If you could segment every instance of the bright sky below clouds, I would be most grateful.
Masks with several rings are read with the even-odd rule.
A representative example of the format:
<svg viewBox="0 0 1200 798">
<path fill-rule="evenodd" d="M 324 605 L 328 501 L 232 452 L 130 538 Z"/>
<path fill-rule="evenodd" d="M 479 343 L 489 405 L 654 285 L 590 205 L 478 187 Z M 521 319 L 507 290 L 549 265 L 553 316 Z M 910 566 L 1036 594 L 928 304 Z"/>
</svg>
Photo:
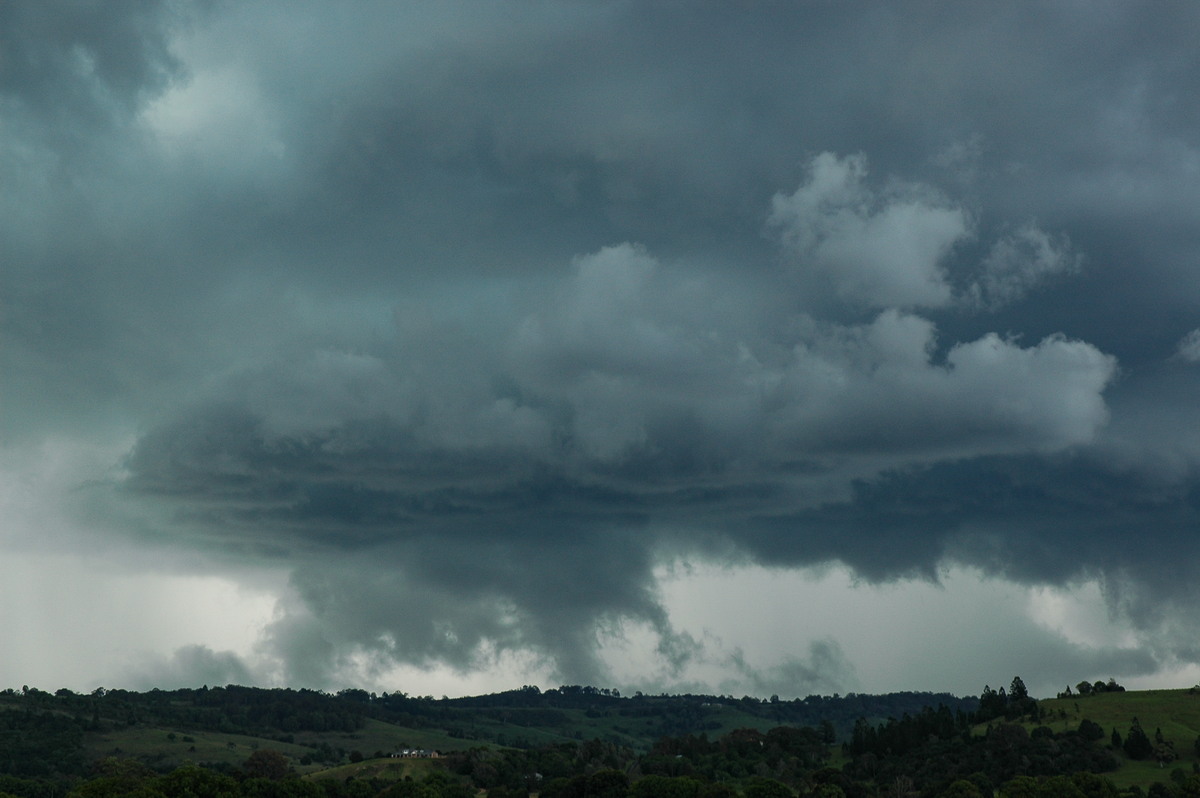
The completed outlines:
<svg viewBox="0 0 1200 798">
<path fill-rule="evenodd" d="M 1110 676 L 1129 686 L 1187 686 L 1200 680 L 1200 221 L 1199 8 L 1191 3 L 820 4 L 175 2 L 0 3 L 0 609 L 7 631 L 0 686 L 149 688 L 228 682 L 456 695 L 558 683 L 751 695 L 946 690 L 966 695 L 1022 677 L 1036 695 Z"/>
</svg>

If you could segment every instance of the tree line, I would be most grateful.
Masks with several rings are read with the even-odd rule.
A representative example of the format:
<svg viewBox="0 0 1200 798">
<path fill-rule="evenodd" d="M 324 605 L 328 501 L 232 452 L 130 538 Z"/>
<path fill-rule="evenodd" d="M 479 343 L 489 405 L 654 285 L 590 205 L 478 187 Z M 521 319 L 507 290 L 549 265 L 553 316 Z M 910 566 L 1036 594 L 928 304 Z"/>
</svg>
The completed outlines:
<svg viewBox="0 0 1200 798">
<path fill-rule="evenodd" d="M 1117 767 L 1119 758 L 1159 760 L 1165 778 L 1145 798 L 1200 798 L 1200 775 L 1164 766 L 1174 760 L 1174 746 L 1157 728 L 1152 736 L 1134 718 L 1123 734 L 1083 718 L 1076 729 L 1055 731 L 1041 723 L 1045 712 L 1017 676 L 1005 689 L 985 688 L 978 700 L 919 703 L 921 695 L 821 697 L 793 701 L 707 696 L 621 696 L 615 691 L 575 686 L 543 691 L 533 688 L 467 699 L 440 699 L 350 690 L 336 693 L 234 687 L 137 693 L 115 690 L 46 693 L 28 688 L 0 692 L 0 798 L 101 798 L 128 794 L 144 798 L 237 798 L 241 796 L 351 798 L 600 798 L 1061 798 L 1143 798 L 1137 788 L 1119 790 L 1104 775 Z M 85 734 L 99 729 L 167 721 L 181 728 L 239 729 L 284 740 L 288 729 L 360 730 L 369 718 L 420 717 L 431 723 L 477 715 L 553 722 L 576 711 L 634 715 L 666 709 L 665 717 L 677 719 L 714 704 L 749 708 L 752 717 L 818 716 L 816 722 L 740 729 L 714 736 L 702 728 L 662 736 L 641 750 L 610 739 L 567 740 L 548 745 L 474 746 L 410 771 L 416 775 L 397 782 L 366 775 L 314 780 L 297 776 L 294 760 L 266 746 L 238 765 L 192 763 L 157 771 L 144 761 L 111 757 L 88 765 L 81 746 Z M 851 724 L 813 711 L 850 706 L 860 710 L 901 709 L 885 716 L 860 713 Z M 364 754 L 337 750 L 326 748 L 314 761 L 362 761 Z"/>
</svg>

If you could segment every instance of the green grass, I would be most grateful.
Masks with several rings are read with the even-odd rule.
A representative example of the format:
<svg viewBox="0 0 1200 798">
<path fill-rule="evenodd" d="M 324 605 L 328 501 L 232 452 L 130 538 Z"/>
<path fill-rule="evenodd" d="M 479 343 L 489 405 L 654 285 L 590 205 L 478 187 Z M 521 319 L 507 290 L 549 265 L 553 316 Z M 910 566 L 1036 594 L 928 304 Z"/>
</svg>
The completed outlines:
<svg viewBox="0 0 1200 798">
<path fill-rule="evenodd" d="M 173 767 L 186 762 L 219 762 L 237 766 L 244 762 L 254 750 L 261 748 L 275 749 L 296 760 L 310 750 L 304 746 L 244 735 L 189 731 L 156 727 L 134 727 L 97 734 L 89 734 L 85 739 L 85 751 L 90 757 L 98 759 L 110 756 L 139 758 L 156 767 Z M 183 737 L 189 737 L 192 741 L 185 741 Z"/>
<path fill-rule="evenodd" d="M 1135 785 L 1146 791 L 1154 782 L 1166 782 L 1170 780 L 1170 774 L 1173 769 L 1181 767 L 1186 771 L 1190 772 L 1190 764 L 1184 764 L 1178 761 L 1170 763 L 1161 769 L 1156 761 L 1141 761 L 1123 760 L 1122 767 L 1116 772 L 1102 774 L 1110 780 L 1121 790 Z"/>
<path fill-rule="evenodd" d="M 396 726 L 376 719 L 366 719 L 364 727 L 353 732 L 310 733 L 298 733 L 293 736 L 297 743 L 314 746 L 324 742 L 335 748 L 342 748 L 348 751 L 356 750 L 369 757 L 379 750 L 387 754 L 402 748 L 422 748 L 442 751 L 461 750 L 471 747 L 473 742 L 453 737 L 443 731 L 430 729 L 414 729 Z"/>
<path fill-rule="evenodd" d="M 386 781 L 398 781 L 409 775 L 419 781 L 429 770 L 441 767 L 441 761 L 430 759 L 402 759 L 384 758 L 382 759 L 368 759 L 360 762 L 319 769 L 307 774 L 304 778 L 313 779 L 322 779 L 329 778 L 338 781 L 344 781 L 351 778 L 374 778 Z"/>
<path fill-rule="evenodd" d="M 1185 689 L 1123 692 L 1091 696 L 1044 700 L 1040 703 L 1045 713 L 1044 723 L 1056 731 L 1077 728 L 1083 718 L 1089 719 L 1103 727 L 1108 735 L 1115 728 L 1124 738 L 1136 716 L 1146 734 L 1153 737 L 1156 729 L 1161 729 L 1165 738 L 1174 741 L 1177 753 L 1191 755 L 1193 742 L 1200 734 L 1200 694 L 1194 694 Z"/>
<path fill-rule="evenodd" d="M 156 727 L 136 727 L 89 735 L 85 740 L 85 752 L 91 758 L 98 759 L 110 756 L 138 758 L 156 767 L 169 768 L 188 762 L 223 763 L 238 767 L 257 749 L 273 749 L 287 755 L 298 773 L 307 774 L 328 770 L 323 764 L 302 765 L 299 760 L 321 743 L 350 752 L 357 751 L 392 770 L 424 766 L 421 760 L 374 759 L 373 754 L 379 750 L 387 754 L 400 748 L 411 747 L 443 751 L 459 750 L 469 746 L 469 742 L 451 737 L 442 732 L 405 729 L 375 720 L 368 720 L 363 729 L 352 733 L 296 734 L 294 743 L 286 743 L 271 739 L 244 735 L 189 731 Z M 358 768 L 361 763 L 345 767 Z"/>
<path fill-rule="evenodd" d="M 1171 770 L 1179 768 L 1191 773 L 1193 763 L 1200 762 L 1195 754 L 1194 743 L 1200 735 L 1200 692 L 1194 693 L 1189 689 L 1105 693 L 1097 695 L 1043 700 L 1039 702 L 1044 714 L 1041 724 L 1059 732 L 1077 729 L 1081 720 L 1088 719 L 1098 724 L 1104 729 L 1106 736 L 1099 744 L 1107 745 L 1114 728 L 1125 739 L 1135 716 L 1144 731 L 1153 742 L 1156 730 L 1161 729 L 1164 739 L 1173 742 L 1177 759 L 1160 768 L 1157 760 L 1137 761 L 1128 759 L 1122 751 L 1115 752 L 1120 763 L 1119 770 L 1105 775 L 1119 787 L 1139 786 L 1146 790 L 1152 783 L 1169 781 Z M 1026 723 L 1029 728 L 1040 724 Z"/>
</svg>

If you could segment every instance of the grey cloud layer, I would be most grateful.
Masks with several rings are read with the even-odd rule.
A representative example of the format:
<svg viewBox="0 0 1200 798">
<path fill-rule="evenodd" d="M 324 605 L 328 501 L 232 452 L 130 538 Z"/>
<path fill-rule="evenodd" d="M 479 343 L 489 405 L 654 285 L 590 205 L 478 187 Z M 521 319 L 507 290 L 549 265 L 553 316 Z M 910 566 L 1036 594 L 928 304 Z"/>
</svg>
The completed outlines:
<svg viewBox="0 0 1200 798">
<path fill-rule="evenodd" d="M 0 100 L 12 121 L 0 146 L 0 248 L 8 445 L 32 445 L 52 434 L 135 435 L 105 518 L 166 544 L 289 566 L 297 600 L 266 643 L 303 683 L 322 683 L 350 654 L 471 668 L 496 649 L 533 650 L 573 681 L 604 676 L 594 649 L 598 625 L 620 617 L 643 620 L 662 637 L 662 657 L 682 664 L 690 642 L 671 629 L 654 590 L 653 566 L 663 559 L 725 555 L 786 566 L 842 559 L 872 579 L 928 572 L 949 556 L 1033 582 L 1100 573 L 1149 626 L 1144 590 L 1188 604 L 1187 568 L 1148 586 L 1158 555 L 1118 543 L 1131 531 L 1190 542 L 1194 449 L 1181 445 L 1166 488 L 1150 454 L 1171 432 L 1139 423 L 1159 410 L 1144 376 L 1170 357 L 1181 375 L 1196 358 L 1196 132 L 1193 5 L 942 7 L 767 5 L 748 11 L 712 2 L 679 12 L 658 4 L 513 4 L 501 12 L 452 2 L 417 11 L 379 2 L 331 13 L 324 4 L 112 4 L 100 18 L 81 7 L 0 10 Z M 237 665 L 198 648 L 160 667 L 229 670 Z M 1097 523 L 1109 546 L 1082 546 Z M 1139 397 L 1110 406 L 1113 390 Z"/>
<path fill-rule="evenodd" d="M 921 317 L 889 309 L 865 324 L 848 325 L 785 312 L 766 330 L 745 305 L 714 315 L 722 296 L 687 269 L 666 269 L 640 247 L 620 245 L 575 259 L 568 271 L 488 339 L 446 322 L 400 319 L 398 336 L 370 354 L 325 350 L 235 375 L 199 407 L 142 438 L 129 459 L 129 491 L 166 501 L 197 534 L 252 553 L 295 560 L 297 589 L 331 656 L 357 646 L 413 663 L 443 660 L 470 668 L 482 652 L 529 647 L 550 657 L 566 678 L 596 680 L 603 673 L 592 659 L 596 624 L 607 617 L 648 621 L 668 646 L 675 637 L 650 587 L 655 559 L 698 552 L 715 537 L 753 553 L 765 534 L 790 541 L 795 564 L 854 557 L 854 535 L 831 541 L 814 519 L 761 519 L 812 503 L 814 490 L 851 473 L 942 457 L 1060 449 L 1091 440 L 1108 415 L 1101 393 L 1114 372 L 1113 360 L 1087 344 L 1055 336 L 1028 348 L 994 335 L 956 345 L 934 363 L 934 324 Z M 296 618 L 276 625 L 278 651 L 312 668 L 311 631 Z M 907 539 L 898 546 L 918 550 L 927 543 Z M 332 551 L 341 565 L 315 562 Z"/>
</svg>

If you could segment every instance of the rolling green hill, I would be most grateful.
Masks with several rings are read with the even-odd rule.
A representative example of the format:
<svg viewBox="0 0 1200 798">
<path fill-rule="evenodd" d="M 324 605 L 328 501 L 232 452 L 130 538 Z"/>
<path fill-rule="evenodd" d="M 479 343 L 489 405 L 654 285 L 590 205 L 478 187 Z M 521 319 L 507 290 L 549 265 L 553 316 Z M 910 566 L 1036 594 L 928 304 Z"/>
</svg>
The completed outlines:
<svg viewBox="0 0 1200 798">
<path fill-rule="evenodd" d="M 1107 775 L 1120 787 L 1136 785 L 1146 788 L 1152 783 L 1164 780 L 1173 769 L 1180 768 L 1190 773 L 1195 765 L 1200 766 L 1195 746 L 1200 738 L 1200 690 L 1188 689 L 1115 692 L 1042 700 L 1040 704 L 1043 716 L 1040 723 L 1031 721 L 1023 724 L 1030 728 L 1043 724 L 1058 732 L 1077 729 L 1084 718 L 1098 724 L 1105 732 L 1103 743 L 1108 744 L 1115 729 L 1123 740 L 1127 736 L 1135 718 L 1152 741 L 1159 730 L 1164 740 L 1171 743 L 1177 760 L 1160 764 L 1155 757 L 1137 762 L 1118 752 L 1119 770 Z"/>
<path fill-rule="evenodd" d="M 163 771 L 189 761 L 227 770 L 237 767 L 255 750 L 268 747 L 284 753 L 299 772 L 305 773 L 346 763 L 352 754 L 380 758 L 405 747 L 453 752 L 481 746 L 526 748 L 597 740 L 635 752 L 646 752 L 663 737 L 691 735 L 722 736 L 736 729 L 768 730 L 778 726 L 818 726 L 830 741 L 845 733 L 860 716 L 876 721 L 944 703 L 968 712 L 976 702 L 947 694 L 903 693 L 884 695 L 813 696 L 789 701 L 698 695 L 621 696 L 616 691 L 571 685 L 544 691 L 529 687 L 490 695 L 451 699 L 345 690 L 333 695 L 311 690 L 267 689 L 233 686 L 144 692 L 104 689 L 81 695 L 65 689 L 52 694 L 35 689 L 0 690 L 0 772 L 20 776 L 79 775 L 96 759 L 113 756 L 134 758 Z"/>
<path fill-rule="evenodd" d="M 1155 728 L 1161 728 L 1165 737 L 1176 740 L 1176 748 L 1184 740 L 1190 754 L 1193 741 L 1200 735 L 1200 692 L 1193 689 L 1174 690 L 1126 691 L 1064 698 L 1046 699 L 1040 702 L 1044 714 L 1043 723 L 1058 731 L 1077 726 L 1082 719 L 1086 718 L 1100 725 L 1109 733 L 1115 728 L 1124 736 L 1134 716 L 1138 718 L 1143 728 L 1152 734 Z"/>
<path fill-rule="evenodd" d="M 21 794 L 6 777 L 67 786 L 87 777 L 92 763 L 112 757 L 135 760 L 162 774 L 191 762 L 221 773 L 237 775 L 256 751 L 278 751 L 293 772 L 309 778 L 384 784 L 409 776 L 420 782 L 436 772 L 458 779 L 518 779 L 538 770 L 567 778 L 598 768 L 633 768 L 635 772 L 737 782 L 766 773 L 797 786 L 815 769 L 844 785 L 873 783 L 878 790 L 908 775 L 935 791 L 985 770 L 994 788 L 1023 772 L 1035 777 L 1082 772 L 1101 774 L 1123 790 L 1178 783 L 1200 769 L 1200 689 L 1125 691 L 1000 704 L 999 714 L 988 714 L 979 700 L 929 693 L 811 697 L 789 701 L 695 695 L 621 696 L 613 691 L 585 687 L 531 688 L 458 699 L 370 694 L 357 689 L 331 693 L 231 686 L 190 690 L 136 692 L 0 691 L 0 791 Z M 1113 731 L 1124 742 L 1136 718 L 1153 749 L 1140 759 L 1113 745 Z M 405 748 L 436 750 L 447 756 L 431 760 L 400 760 L 388 755 Z"/>
</svg>

